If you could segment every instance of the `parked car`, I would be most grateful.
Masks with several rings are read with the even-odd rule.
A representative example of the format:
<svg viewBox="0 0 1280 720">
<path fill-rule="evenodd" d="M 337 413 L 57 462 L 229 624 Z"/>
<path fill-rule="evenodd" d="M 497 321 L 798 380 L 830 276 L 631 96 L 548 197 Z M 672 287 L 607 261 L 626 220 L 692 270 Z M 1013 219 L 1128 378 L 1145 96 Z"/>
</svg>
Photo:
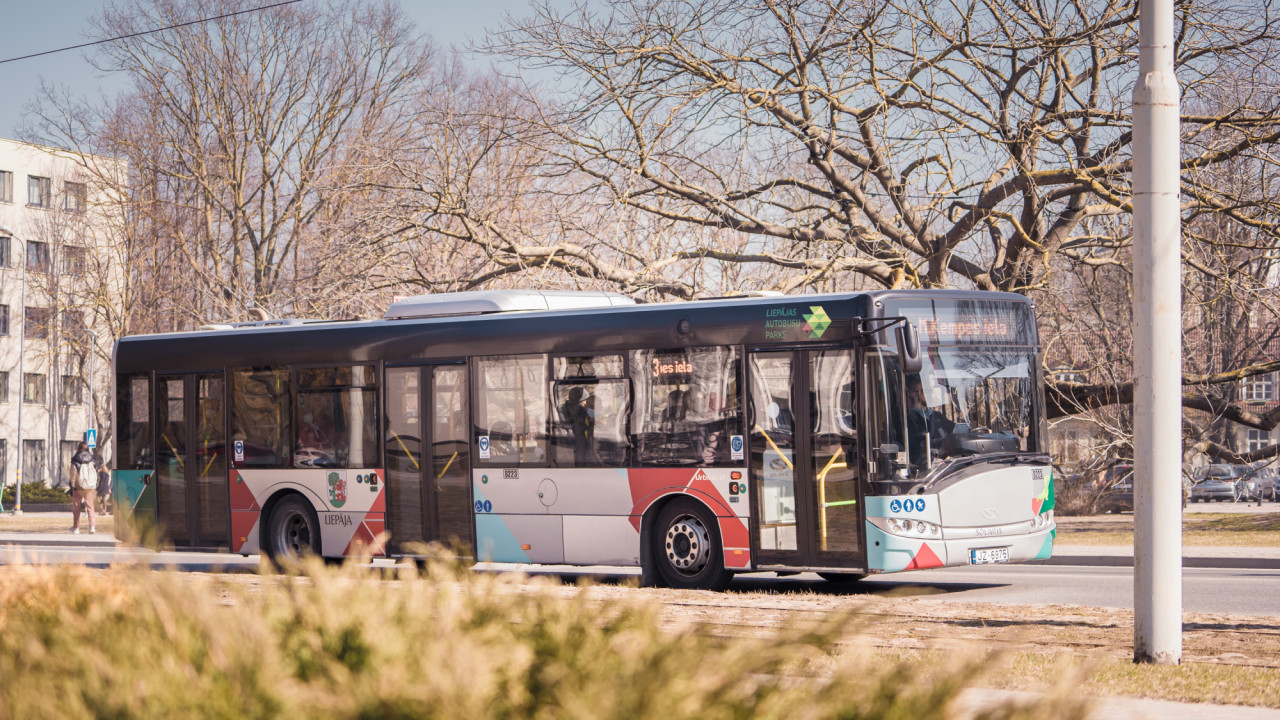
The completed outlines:
<svg viewBox="0 0 1280 720">
<path fill-rule="evenodd" d="M 1190 498 L 1192 502 L 1203 502 L 1238 501 L 1248 493 L 1244 482 L 1254 474 L 1252 468 L 1242 465 L 1217 464 L 1196 469 L 1194 476 L 1195 483 L 1191 489 Z"/>
<path fill-rule="evenodd" d="M 1133 466 L 1129 464 L 1118 464 L 1106 470 L 1098 484 L 1103 488 L 1097 502 L 1097 510 L 1102 513 L 1118 513 L 1124 511 L 1133 511 L 1134 507 L 1133 492 Z"/>
<path fill-rule="evenodd" d="M 1277 502 L 1277 485 L 1278 479 L 1276 469 L 1271 466 L 1255 466 L 1253 478 L 1254 486 L 1252 490 L 1250 499 Z"/>
</svg>

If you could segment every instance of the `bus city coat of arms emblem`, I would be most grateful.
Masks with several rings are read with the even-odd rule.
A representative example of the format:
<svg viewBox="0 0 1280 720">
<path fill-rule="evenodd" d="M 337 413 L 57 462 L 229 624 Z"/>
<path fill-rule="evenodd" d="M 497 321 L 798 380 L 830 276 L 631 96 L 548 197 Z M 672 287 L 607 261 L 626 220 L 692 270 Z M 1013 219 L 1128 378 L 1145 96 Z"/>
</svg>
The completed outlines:
<svg viewBox="0 0 1280 720">
<path fill-rule="evenodd" d="M 331 505 L 336 508 L 342 507 L 345 503 L 347 499 L 347 486 L 345 478 L 339 472 L 328 472 L 328 479 L 329 500 Z"/>
</svg>

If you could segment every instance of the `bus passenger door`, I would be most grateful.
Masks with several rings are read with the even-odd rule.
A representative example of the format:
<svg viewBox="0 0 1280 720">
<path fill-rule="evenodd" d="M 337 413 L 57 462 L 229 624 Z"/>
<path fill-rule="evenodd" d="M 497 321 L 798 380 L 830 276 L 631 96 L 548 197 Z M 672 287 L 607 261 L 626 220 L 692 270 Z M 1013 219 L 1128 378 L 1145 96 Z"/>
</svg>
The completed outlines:
<svg viewBox="0 0 1280 720">
<path fill-rule="evenodd" d="M 229 539 L 229 507 L 226 453 L 224 380 L 222 374 L 205 373 L 201 374 L 160 375 L 157 384 L 158 437 L 157 452 L 157 496 L 159 521 L 164 537 L 180 547 L 215 547 L 228 545 Z"/>
<path fill-rule="evenodd" d="M 755 538 L 760 566 L 804 567 L 853 570 L 864 568 L 859 485 L 857 475 L 852 349 L 752 351 L 749 362 L 751 483 L 756 503 Z"/>
<path fill-rule="evenodd" d="M 468 441 L 468 374 L 466 364 L 387 368 L 386 401 L 388 429 L 386 435 L 388 525 L 393 552 L 412 554 L 411 543 L 439 541 L 448 544 L 472 546 L 473 540 Z"/>
</svg>

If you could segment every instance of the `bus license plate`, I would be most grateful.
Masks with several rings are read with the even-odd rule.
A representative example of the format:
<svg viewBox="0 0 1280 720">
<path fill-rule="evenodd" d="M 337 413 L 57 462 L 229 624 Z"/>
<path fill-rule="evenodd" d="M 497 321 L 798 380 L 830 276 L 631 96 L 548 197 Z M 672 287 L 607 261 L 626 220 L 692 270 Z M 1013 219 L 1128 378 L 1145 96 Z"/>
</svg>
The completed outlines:
<svg viewBox="0 0 1280 720">
<path fill-rule="evenodd" d="M 998 548 L 974 549 L 970 551 L 971 564 L 976 565 L 981 564 L 1004 563 L 1009 562 L 1009 547 L 1000 547 Z"/>
</svg>

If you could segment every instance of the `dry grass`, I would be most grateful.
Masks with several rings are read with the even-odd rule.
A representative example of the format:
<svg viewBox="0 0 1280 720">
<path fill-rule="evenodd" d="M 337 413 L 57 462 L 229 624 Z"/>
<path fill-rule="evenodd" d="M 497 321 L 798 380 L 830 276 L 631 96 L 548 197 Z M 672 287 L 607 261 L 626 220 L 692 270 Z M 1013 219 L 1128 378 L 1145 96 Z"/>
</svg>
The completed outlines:
<svg viewBox="0 0 1280 720">
<path fill-rule="evenodd" d="M 748 638 L 724 638 L 693 625 L 665 626 L 656 603 L 601 598 L 592 587 L 569 590 L 514 574 L 476 575 L 439 562 L 426 578 L 403 566 L 385 577 L 356 568 L 329 569 L 317 563 L 296 569 L 299 575 L 228 578 L 118 569 L 98 571 L 72 567 L 5 568 L 0 575 L 0 718 L 166 717 L 487 718 L 893 718 L 954 716 L 959 693 L 983 672 L 990 659 L 938 660 L 926 666 L 857 654 L 840 658 L 838 640 L 850 632 L 849 618 L 841 613 Z M 1049 719 L 1083 717 L 1080 702 L 1049 698 L 1026 706 L 995 708 L 989 717 Z"/>
<path fill-rule="evenodd" d="M 1235 546 L 1250 547 L 1280 547 L 1280 511 L 1248 514 L 1183 514 L 1183 545 L 1188 546 L 1225 547 Z M 1133 520 L 1132 515 L 1114 515 L 1110 516 L 1058 517 L 1057 543 L 1065 545 L 1098 546 L 1133 546 Z"/>
</svg>

